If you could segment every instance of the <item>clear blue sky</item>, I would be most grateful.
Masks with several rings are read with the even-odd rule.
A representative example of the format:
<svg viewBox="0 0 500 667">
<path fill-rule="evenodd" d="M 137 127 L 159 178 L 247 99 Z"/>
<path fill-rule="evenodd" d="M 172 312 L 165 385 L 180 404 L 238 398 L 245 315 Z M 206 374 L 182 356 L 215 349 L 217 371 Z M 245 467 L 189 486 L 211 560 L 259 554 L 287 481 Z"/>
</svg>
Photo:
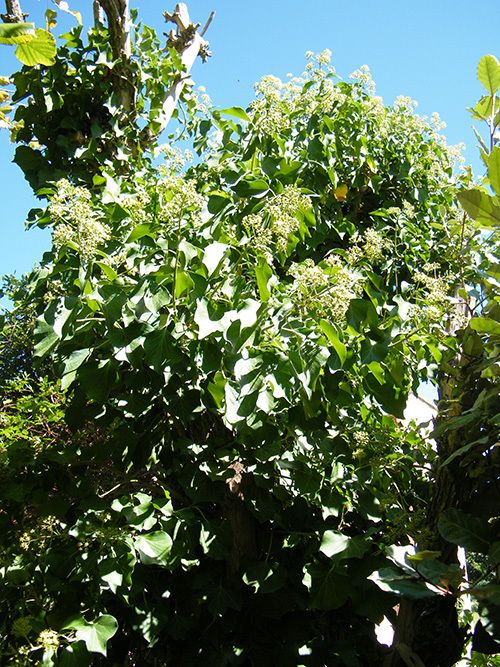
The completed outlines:
<svg viewBox="0 0 500 667">
<path fill-rule="evenodd" d="M 499 57 L 500 0 L 308 0 L 192 0 L 187 3 L 192 18 L 203 24 L 212 9 L 218 13 L 207 34 L 214 56 L 205 64 L 198 63 L 192 73 L 197 85 L 204 85 L 216 106 L 247 105 L 251 98 L 253 83 L 265 74 L 271 73 L 284 78 L 288 72 L 300 75 L 304 66 L 304 53 L 309 50 L 317 52 L 329 47 L 333 53 L 333 62 L 339 74 L 345 78 L 362 64 L 369 65 L 377 84 L 377 92 L 389 104 L 399 94 L 411 96 L 419 102 L 418 112 L 427 116 L 436 110 L 447 124 L 446 134 L 450 143 L 466 142 L 466 159 L 480 171 L 470 117 L 465 108 L 472 105 L 482 93 L 476 78 L 476 65 L 483 54 L 492 53 Z M 6 131 L 0 131 L 0 189 L 2 236 L 0 247 L 0 274 L 27 272 L 40 257 L 49 242 L 48 233 L 37 231 L 24 232 L 23 220 L 34 201 L 19 169 L 11 163 L 13 151 Z M 143 22 L 154 26 L 160 33 L 166 28 L 162 15 L 163 10 L 173 10 L 175 1 L 131 0 L 131 5 L 138 8 Z M 43 26 L 43 12 L 53 5 L 49 0 L 21 0 L 22 7 L 39 26 Z M 8 74 L 17 67 L 12 48 L 0 46 L 0 74 Z M 91 0 L 70 0 L 70 8 L 82 12 L 86 26 L 91 16 Z M 70 24 L 66 21 L 55 29 L 55 35 L 63 32 Z"/>
</svg>

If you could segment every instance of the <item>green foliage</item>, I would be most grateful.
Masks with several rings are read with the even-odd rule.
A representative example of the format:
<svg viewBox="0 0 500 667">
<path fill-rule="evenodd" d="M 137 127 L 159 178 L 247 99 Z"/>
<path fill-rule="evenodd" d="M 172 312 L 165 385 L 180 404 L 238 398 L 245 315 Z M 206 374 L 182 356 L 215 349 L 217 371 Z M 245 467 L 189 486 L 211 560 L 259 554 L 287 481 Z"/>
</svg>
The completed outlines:
<svg viewBox="0 0 500 667">
<path fill-rule="evenodd" d="M 456 151 L 445 145 L 435 125 L 415 115 L 411 101 L 402 97 L 390 108 L 372 94 L 372 81 L 364 68 L 348 83 L 337 78 L 323 52 L 301 77 L 285 83 L 265 76 L 247 110 L 232 108 L 192 118 L 193 142 L 203 159 L 185 170 L 178 150 L 168 146 L 159 165 L 140 153 L 143 121 L 155 124 L 166 88 L 179 69 L 177 52 L 160 59 L 153 31 L 138 27 L 130 73 L 139 93 L 135 111 L 127 117 L 117 103 L 105 31 L 92 31 L 85 45 L 79 27 L 68 34 L 50 70 L 24 70 L 14 76 L 17 100 L 29 92 L 32 103 L 18 107 L 17 162 L 50 202 L 46 210 L 32 213 L 33 224 L 53 228 L 53 246 L 29 279 L 29 295 L 36 313 L 34 354 L 53 363 L 61 384 L 23 379 L 9 386 L 3 427 L 6 431 L 1 520 L 3 651 L 9 656 L 20 654 L 51 664 L 231 665 L 235 664 L 380 665 L 384 657 L 373 628 L 404 597 L 420 599 L 445 594 L 459 585 L 461 569 L 440 563 L 434 550 L 416 553 L 410 542 L 425 542 L 425 504 L 429 497 L 433 449 L 416 427 L 401 421 L 409 393 L 426 380 L 434 381 L 443 361 L 456 352 L 449 328 L 456 325 L 456 294 L 475 273 L 474 256 L 481 244 L 455 204 L 455 188 L 469 186 L 468 174 L 454 175 Z M 460 542 L 462 516 L 448 516 L 442 532 Z M 489 326 L 474 333 L 485 346 L 491 339 Z"/>
<path fill-rule="evenodd" d="M 467 326 L 457 336 L 459 360 L 453 371 L 454 388 L 447 401 L 442 403 L 441 420 L 435 434 L 448 442 L 448 454 L 442 464 L 460 487 L 459 509 L 447 509 L 439 520 L 439 531 L 444 538 L 467 549 L 472 565 L 473 576 L 469 584 L 469 590 L 477 609 L 472 645 L 476 652 L 491 654 L 499 652 L 498 566 L 500 562 L 498 505 L 500 501 L 498 486 L 500 467 L 498 456 L 498 436 L 500 423 L 499 396 L 500 311 L 498 271 L 500 260 L 499 254 L 500 152 L 495 140 L 499 109 L 496 95 L 500 86 L 500 66 L 494 56 L 485 56 L 479 63 L 478 76 L 488 93 L 472 111 L 473 115 L 487 121 L 490 138 L 490 149 L 482 142 L 482 155 L 487 171 L 482 187 L 460 192 L 458 197 L 464 208 L 485 235 L 485 242 L 474 290 L 470 292 L 477 302 Z M 476 656 L 470 664 L 495 664 L 494 660 L 483 662 Z M 487 109 L 487 115 L 481 115 L 481 109 Z"/>
</svg>

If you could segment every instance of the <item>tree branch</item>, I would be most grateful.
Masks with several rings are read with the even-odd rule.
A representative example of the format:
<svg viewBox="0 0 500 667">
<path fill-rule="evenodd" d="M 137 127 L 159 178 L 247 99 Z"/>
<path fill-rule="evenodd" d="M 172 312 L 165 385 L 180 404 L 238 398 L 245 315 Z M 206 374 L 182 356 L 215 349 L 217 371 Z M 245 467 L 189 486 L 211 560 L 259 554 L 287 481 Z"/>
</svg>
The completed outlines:
<svg viewBox="0 0 500 667">
<path fill-rule="evenodd" d="M 205 59 L 209 56 L 208 44 L 198 32 L 199 24 L 192 23 L 185 3 L 178 3 L 173 13 L 164 12 L 165 19 L 176 24 L 176 32 L 171 31 L 166 45 L 175 48 L 180 52 L 184 71 L 172 84 L 164 100 L 160 120 L 155 122 L 155 132 L 149 125 L 146 131 L 146 136 L 152 137 L 159 136 L 166 128 L 179 101 L 183 88 L 188 80 L 191 69 L 198 55 Z M 204 34 L 208 28 L 215 14 L 213 11 L 201 33 Z"/>
<path fill-rule="evenodd" d="M 98 0 L 107 17 L 109 35 L 113 56 L 117 60 L 128 60 L 131 54 L 130 31 L 130 24 L 128 0 Z"/>
<path fill-rule="evenodd" d="M 100 0 L 94 3 L 94 19 L 99 22 L 102 17 L 99 11 L 96 11 L 96 5 L 100 5 L 106 14 L 110 44 L 114 58 L 118 63 L 113 70 L 113 81 L 115 90 L 121 106 L 126 113 L 132 112 L 134 106 L 136 89 L 131 77 L 129 69 L 131 50 L 129 5 L 128 0 Z"/>
<path fill-rule="evenodd" d="M 20 4 L 19 0 L 5 0 L 6 10 L 6 14 L 0 15 L 2 19 L 5 23 L 20 23 L 25 21 L 25 18 L 29 15 L 23 13 Z"/>
</svg>

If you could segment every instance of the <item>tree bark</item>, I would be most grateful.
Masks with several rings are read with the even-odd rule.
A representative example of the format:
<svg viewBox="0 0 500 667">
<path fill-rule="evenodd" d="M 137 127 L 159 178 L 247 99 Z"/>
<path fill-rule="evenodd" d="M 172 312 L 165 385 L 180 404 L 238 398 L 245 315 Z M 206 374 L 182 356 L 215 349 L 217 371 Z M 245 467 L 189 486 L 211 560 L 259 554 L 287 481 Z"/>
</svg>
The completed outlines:
<svg viewBox="0 0 500 667">
<path fill-rule="evenodd" d="M 131 49 L 129 4 L 128 0 L 98 0 L 99 4 L 106 13 L 110 43 L 114 60 L 118 62 L 113 69 L 113 85 L 121 107 L 126 114 L 134 111 L 136 90 L 132 77 L 130 66 Z M 94 17 L 96 13 L 94 6 Z"/>
<path fill-rule="evenodd" d="M 19 23 L 24 22 L 27 15 L 29 14 L 23 14 L 20 4 L 19 0 L 5 0 L 6 8 L 6 14 L 1 15 L 2 20 L 6 23 Z"/>
</svg>

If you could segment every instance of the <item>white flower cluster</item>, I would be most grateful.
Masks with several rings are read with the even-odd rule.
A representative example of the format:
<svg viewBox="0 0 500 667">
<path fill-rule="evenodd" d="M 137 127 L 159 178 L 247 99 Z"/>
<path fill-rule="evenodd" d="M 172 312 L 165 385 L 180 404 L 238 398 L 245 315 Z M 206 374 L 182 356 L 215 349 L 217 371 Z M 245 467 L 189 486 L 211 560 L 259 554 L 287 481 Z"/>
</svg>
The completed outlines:
<svg viewBox="0 0 500 667">
<path fill-rule="evenodd" d="M 192 222 L 199 220 L 201 211 L 205 202 L 204 197 L 197 191 L 196 182 L 181 175 L 171 174 L 161 179 L 158 184 L 157 190 L 159 197 L 159 206 L 158 217 L 164 222 L 174 224 L 183 219 Z"/>
<path fill-rule="evenodd" d="M 293 131 L 294 124 L 291 119 L 301 116 L 308 117 L 319 111 L 326 114 L 332 113 L 334 106 L 345 101 L 346 95 L 340 91 L 331 78 L 335 73 L 334 68 L 329 65 L 331 57 L 331 51 L 327 49 L 316 55 L 310 51 L 305 54 L 308 61 L 303 77 L 291 77 L 289 81 L 285 83 L 275 76 L 269 75 L 264 76 L 255 86 L 257 97 L 250 105 L 253 122 L 257 129 L 265 134 L 269 134 Z M 315 84 L 304 90 L 304 85 L 311 82 Z"/>
<path fill-rule="evenodd" d="M 443 307 L 449 300 L 449 287 L 447 278 L 443 276 L 434 277 L 424 272 L 415 272 L 414 277 L 415 281 L 421 284 L 426 288 L 427 292 L 425 299 L 426 301 L 425 314 L 430 321 L 438 321 L 442 318 L 443 312 Z M 427 264 L 422 268 L 429 269 L 436 265 Z"/>
<path fill-rule="evenodd" d="M 406 218 L 410 220 L 414 218 L 415 216 L 415 210 L 414 206 L 405 200 L 403 203 L 403 207 L 402 211 Z"/>
<path fill-rule="evenodd" d="M 352 299 L 356 298 L 362 291 L 362 278 L 341 264 L 338 256 L 332 256 L 326 260 L 327 266 L 332 267 L 334 271 L 325 271 L 311 259 L 306 259 L 301 264 L 295 263 L 290 267 L 289 273 L 295 278 L 291 290 L 291 295 L 294 305 L 303 313 L 308 313 L 323 317 L 330 317 L 337 321 L 343 320 Z"/>
<path fill-rule="evenodd" d="M 45 649 L 55 649 L 59 646 L 60 642 L 58 633 L 55 631 L 46 629 L 48 630 L 42 630 L 39 635 L 37 640 L 37 644 Z"/>
<path fill-rule="evenodd" d="M 392 246 L 391 241 L 383 236 L 377 231 L 372 228 L 368 228 L 362 235 L 356 232 L 351 239 L 353 245 L 348 252 L 348 261 L 352 266 L 362 259 L 366 259 L 370 263 L 375 264 L 383 260 L 387 250 L 391 250 Z"/>
<path fill-rule="evenodd" d="M 358 69 L 351 73 L 349 78 L 354 81 L 362 85 L 362 86 L 370 96 L 374 95 L 376 91 L 376 87 L 369 68 L 368 65 L 364 64 Z"/>
<path fill-rule="evenodd" d="M 185 167 L 186 163 L 190 162 L 194 159 L 191 151 L 187 150 L 182 151 L 176 146 L 170 143 L 165 143 L 158 146 L 155 152 L 156 155 L 163 154 L 165 162 L 163 166 L 164 173 L 180 172 Z"/>
<path fill-rule="evenodd" d="M 396 97 L 394 104 L 394 108 L 399 111 L 403 111 L 408 113 L 412 113 L 418 107 L 418 102 L 408 96 L 403 96 L 401 95 Z"/>
<path fill-rule="evenodd" d="M 274 243 L 276 250 L 281 253 L 286 252 L 290 235 L 298 230 L 300 224 L 296 213 L 310 208 L 310 202 L 307 196 L 303 195 L 298 188 L 292 185 L 287 185 L 282 192 L 270 198 L 260 213 L 247 216 L 242 221 L 256 249 L 261 249 L 267 256 L 271 244 Z"/>
<path fill-rule="evenodd" d="M 58 249 L 69 244 L 75 246 L 81 257 L 83 262 L 88 262 L 97 254 L 99 245 L 105 242 L 110 236 L 110 231 L 108 226 L 99 220 L 98 215 L 91 202 L 91 194 L 86 188 L 72 185 L 67 179 L 61 179 L 57 184 L 57 190 L 50 203 L 48 210 L 50 216 L 54 222 L 53 239 L 54 246 Z"/>
<path fill-rule="evenodd" d="M 126 209 L 133 221 L 139 224 L 146 222 L 148 218 L 147 208 L 151 201 L 150 195 L 142 185 L 137 185 L 134 193 L 123 195 L 121 201 L 122 206 Z"/>
</svg>

